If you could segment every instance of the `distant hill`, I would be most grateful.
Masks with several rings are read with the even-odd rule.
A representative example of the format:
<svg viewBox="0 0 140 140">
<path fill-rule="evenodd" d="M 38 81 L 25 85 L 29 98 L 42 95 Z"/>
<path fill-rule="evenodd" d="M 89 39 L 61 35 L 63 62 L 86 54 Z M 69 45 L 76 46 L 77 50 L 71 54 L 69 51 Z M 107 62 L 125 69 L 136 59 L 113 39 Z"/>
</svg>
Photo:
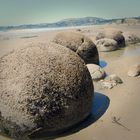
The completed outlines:
<svg viewBox="0 0 140 140">
<path fill-rule="evenodd" d="M 74 18 L 66 19 L 53 23 L 47 23 L 35 24 L 31 24 L 15 26 L 0 26 L 0 30 L 4 30 L 19 29 L 28 29 L 45 28 L 52 28 L 67 27 L 80 26 L 97 25 L 111 23 L 109 24 L 113 23 L 122 24 L 127 24 L 127 23 L 131 24 L 135 23 L 134 24 L 140 23 L 140 16 L 138 17 L 128 18 L 112 19 L 106 19 L 94 17 L 77 18 Z"/>
</svg>

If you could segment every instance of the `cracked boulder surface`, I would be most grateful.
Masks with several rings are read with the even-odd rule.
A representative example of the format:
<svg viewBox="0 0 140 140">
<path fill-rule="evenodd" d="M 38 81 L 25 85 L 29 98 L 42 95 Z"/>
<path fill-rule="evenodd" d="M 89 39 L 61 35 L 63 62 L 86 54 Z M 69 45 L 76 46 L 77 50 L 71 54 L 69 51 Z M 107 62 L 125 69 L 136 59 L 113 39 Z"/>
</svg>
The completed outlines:
<svg viewBox="0 0 140 140">
<path fill-rule="evenodd" d="M 95 44 L 93 43 L 91 39 L 90 39 L 84 35 L 78 32 L 74 31 L 73 32 L 71 31 L 65 31 L 64 33 L 64 31 L 59 33 L 54 37 L 53 42 L 54 42 L 58 44 L 62 45 L 70 49 L 75 52 L 83 59 L 86 64 L 92 63 L 95 64 L 99 65 L 99 56 L 98 51 Z"/>
<path fill-rule="evenodd" d="M 38 137 L 43 131 L 47 136 L 47 132 L 51 133 L 66 129 L 80 122 L 84 119 L 90 114 L 92 103 L 92 98 L 94 90 L 91 77 L 89 72 L 86 66 L 83 61 L 79 56 L 69 49 L 65 47 L 61 46 L 57 44 L 51 43 L 51 44 L 29 47 L 24 48 L 13 51 L 6 55 L 0 58 L 0 127 L 1 131 L 9 136 L 13 137 L 17 139 Z"/>
</svg>

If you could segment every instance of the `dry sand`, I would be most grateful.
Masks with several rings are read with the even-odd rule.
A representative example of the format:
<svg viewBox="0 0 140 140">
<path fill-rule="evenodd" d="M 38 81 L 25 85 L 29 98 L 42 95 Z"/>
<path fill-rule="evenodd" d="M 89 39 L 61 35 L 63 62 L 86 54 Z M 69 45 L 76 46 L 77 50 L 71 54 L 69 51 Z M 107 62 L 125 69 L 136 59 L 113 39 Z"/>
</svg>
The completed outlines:
<svg viewBox="0 0 140 140">
<path fill-rule="evenodd" d="M 130 66 L 136 63 L 140 62 L 140 44 L 132 45 L 120 50 L 112 52 L 106 52 L 99 53 L 100 59 L 106 62 L 108 64 L 104 68 L 108 75 L 113 74 L 117 74 L 123 80 L 123 84 L 117 86 L 112 89 L 100 89 L 97 83 L 94 83 L 96 92 L 101 93 L 101 96 L 98 97 L 98 100 L 103 99 L 101 103 L 100 102 L 101 108 L 97 106 L 97 110 L 93 110 L 93 113 L 102 111 L 107 111 L 99 118 L 93 123 L 88 124 L 84 129 L 77 129 L 80 130 L 70 135 L 60 137 L 55 139 L 60 140 L 125 140 L 123 139 L 132 140 L 132 139 L 139 140 L 140 138 L 140 108 L 139 110 L 140 104 L 140 77 L 128 77 L 127 72 Z M 35 32 L 27 31 L 10 31 L 4 33 L 0 32 L 0 56 L 1 56 L 12 50 L 20 47 L 24 47 L 30 44 L 46 43 L 53 39 L 54 35 L 61 31 L 33 31 Z M 108 30 L 115 29 L 121 30 L 127 32 L 132 32 L 140 37 L 140 25 L 135 26 L 119 25 L 106 25 L 102 26 L 96 26 L 82 29 L 82 33 L 88 36 L 94 41 L 94 34 L 104 29 Z M 109 98 L 110 102 L 108 107 L 104 108 L 105 99 L 103 95 Z M 6 137 L 0 136 L 0 140 L 9 140 L 11 139 Z"/>
</svg>

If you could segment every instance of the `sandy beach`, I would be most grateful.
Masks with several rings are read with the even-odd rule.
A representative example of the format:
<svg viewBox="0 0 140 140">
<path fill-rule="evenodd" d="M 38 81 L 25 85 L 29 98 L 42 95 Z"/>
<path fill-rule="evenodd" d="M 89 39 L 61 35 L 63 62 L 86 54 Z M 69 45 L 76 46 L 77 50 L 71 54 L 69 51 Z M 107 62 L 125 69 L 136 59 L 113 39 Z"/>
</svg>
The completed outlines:
<svg viewBox="0 0 140 140">
<path fill-rule="evenodd" d="M 100 88 L 99 83 L 94 82 L 95 92 L 95 97 L 93 107 L 92 113 L 97 117 L 91 124 L 91 122 L 85 127 L 81 127 L 74 133 L 67 135 L 59 137 L 52 139 L 61 140 L 125 140 L 123 139 L 132 140 L 132 139 L 139 140 L 140 138 L 140 120 L 139 122 L 140 114 L 140 76 L 136 77 L 128 77 L 127 73 L 130 67 L 135 64 L 140 62 L 140 44 L 134 44 L 136 45 L 131 45 L 115 51 L 111 52 L 99 52 L 100 61 L 103 68 L 106 71 L 107 75 L 116 74 L 123 80 L 123 84 L 118 85 L 111 89 L 104 89 Z M 50 42 L 58 32 L 60 32 L 63 30 L 55 30 L 51 31 L 43 30 L 36 30 L 32 31 L 28 30 L 18 30 L 12 31 L 13 30 L 5 32 L 0 32 L 0 57 L 11 51 L 20 47 L 25 47 L 29 45 L 35 45 Z M 100 31 L 106 29 L 104 30 L 108 30 L 115 29 L 120 30 L 123 32 L 130 32 L 140 37 L 140 25 L 117 25 L 101 25 L 81 28 L 81 33 L 82 33 L 90 38 L 95 42 L 95 34 Z M 10 139 L 0 135 L 0 140 L 12 140 Z M 95 104 L 102 100 L 99 105 Z M 78 30 L 76 29 L 66 29 L 69 30 Z M 104 112 L 103 113 L 99 115 L 100 112 Z M 46 139 L 40 139 L 43 140 L 48 140 Z M 81 125 L 83 126 L 85 122 Z M 96 106 L 96 109 L 93 108 Z"/>
</svg>

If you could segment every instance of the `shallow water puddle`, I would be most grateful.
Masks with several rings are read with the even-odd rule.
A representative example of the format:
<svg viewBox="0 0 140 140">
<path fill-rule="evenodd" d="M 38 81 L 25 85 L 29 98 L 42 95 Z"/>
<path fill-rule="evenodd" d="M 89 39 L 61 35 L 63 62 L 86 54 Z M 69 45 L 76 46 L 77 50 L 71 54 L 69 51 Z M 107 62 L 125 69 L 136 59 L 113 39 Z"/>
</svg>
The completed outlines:
<svg viewBox="0 0 140 140">
<path fill-rule="evenodd" d="M 140 55 L 140 43 L 137 44 L 128 46 L 127 46 L 124 51 L 123 56 L 127 56 Z"/>
</svg>

